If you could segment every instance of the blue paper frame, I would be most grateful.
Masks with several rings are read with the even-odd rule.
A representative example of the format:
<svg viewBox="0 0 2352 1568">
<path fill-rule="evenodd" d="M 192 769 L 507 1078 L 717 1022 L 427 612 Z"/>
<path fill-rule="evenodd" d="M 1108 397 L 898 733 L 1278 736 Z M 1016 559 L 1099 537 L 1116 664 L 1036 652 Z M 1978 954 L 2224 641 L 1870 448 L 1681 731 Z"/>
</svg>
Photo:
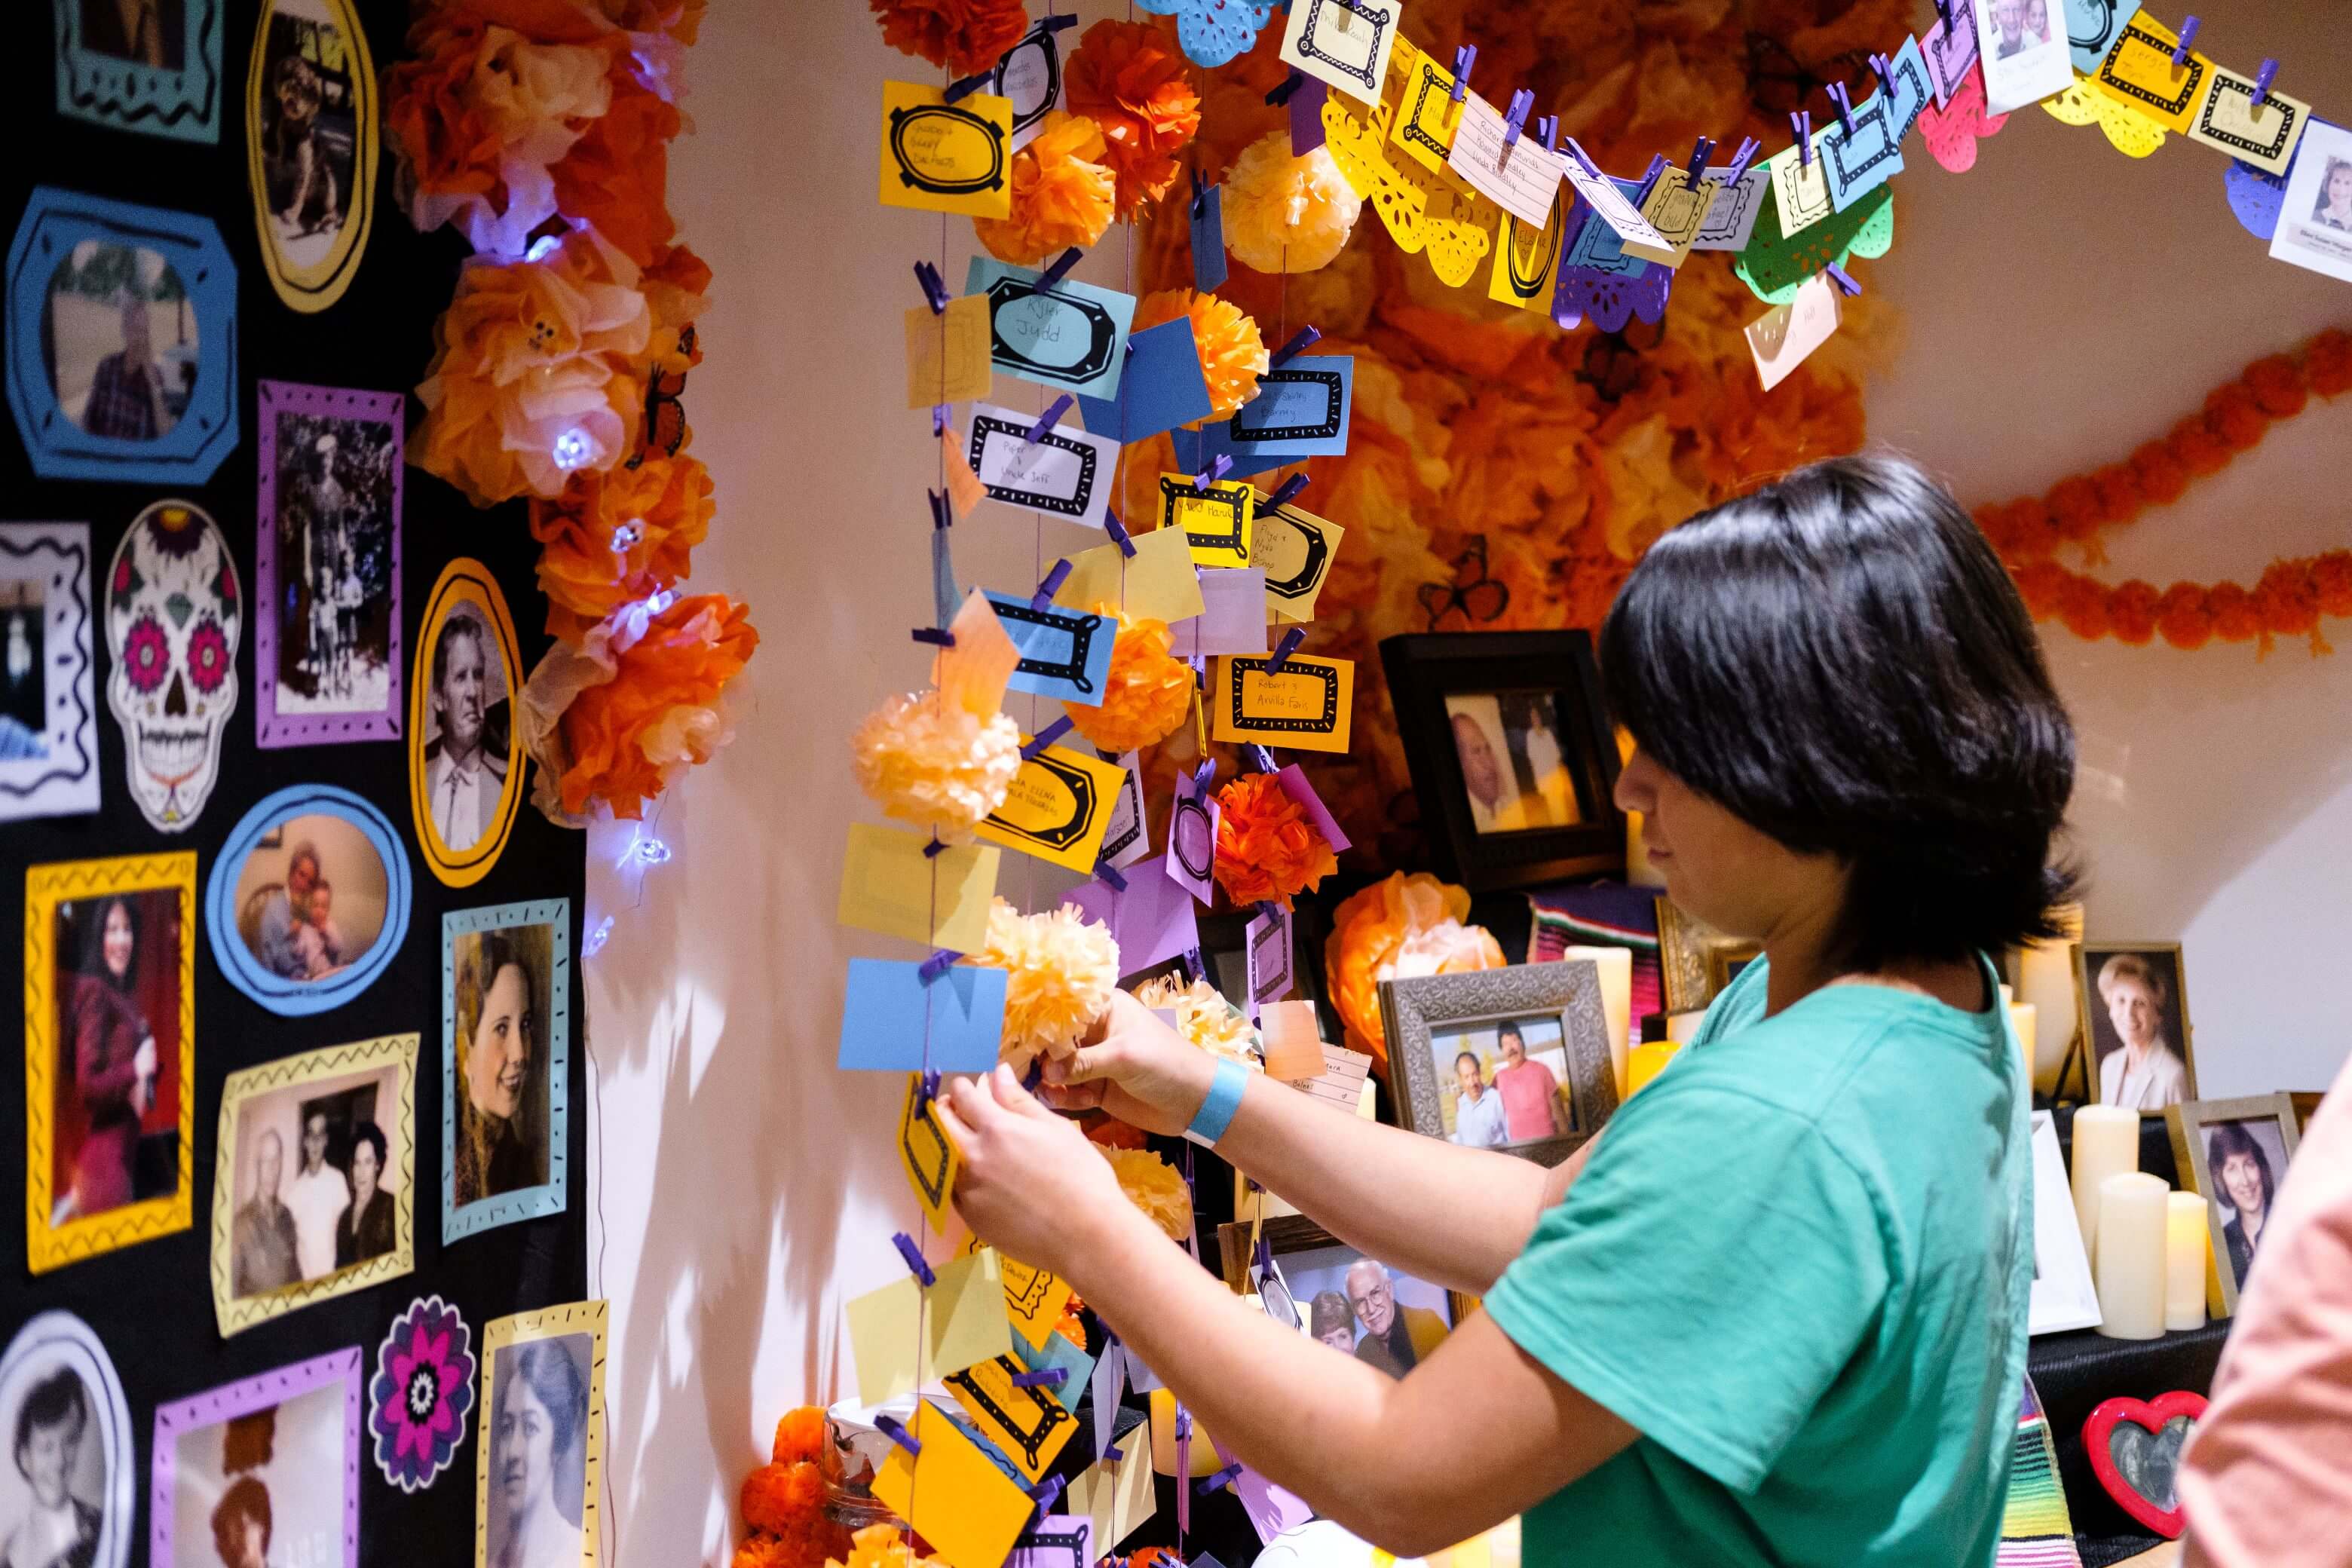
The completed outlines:
<svg viewBox="0 0 2352 1568">
<path fill-rule="evenodd" d="M 238 443 L 236 272 L 215 226 L 208 218 L 43 186 L 35 188 L 8 252 L 6 397 L 36 477 L 180 487 L 204 485 Z M 89 240 L 149 248 L 162 254 L 178 275 L 196 316 L 200 348 L 196 381 L 187 407 L 170 432 L 152 441 L 91 437 L 64 412 L 42 357 L 43 318 L 51 279 L 60 259 Z"/>
<path fill-rule="evenodd" d="M 409 861 L 392 821 L 373 805 L 352 792 L 321 783 L 285 788 L 264 798 L 240 819 L 214 860 L 205 892 L 205 925 L 215 963 L 233 985 L 266 1009 L 283 1017 L 310 1016 L 347 1003 L 367 988 L 388 965 L 404 942 L 414 901 Z M 386 876 L 386 905 L 383 927 L 368 951 L 341 973 L 320 981 L 290 981 L 264 968 L 239 936 L 235 905 L 237 882 L 244 864 L 264 834 L 292 817 L 308 814 L 331 815 L 359 829 L 383 862 Z"/>
<path fill-rule="evenodd" d="M 56 110 L 61 114 L 133 132 L 198 142 L 218 143 L 222 97 L 222 15 L 226 0 L 184 0 L 183 17 L 183 65 L 178 70 L 146 66 L 84 46 L 81 29 L 83 0 L 53 0 L 57 81 Z"/>
<path fill-rule="evenodd" d="M 441 1196 L 443 1245 L 508 1224 L 563 1214 L 568 1205 L 569 1069 L 572 1038 L 570 1006 L 572 907 L 569 898 L 526 901 L 444 913 L 440 957 L 442 983 L 442 1106 Z M 461 934 L 526 925 L 550 925 L 552 929 L 548 1028 L 549 1114 L 548 1182 L 496 1194 L 459 1207 L 452 1204 L 457 1142 L 456 1016 L 454 942 Z"/>
</svg>

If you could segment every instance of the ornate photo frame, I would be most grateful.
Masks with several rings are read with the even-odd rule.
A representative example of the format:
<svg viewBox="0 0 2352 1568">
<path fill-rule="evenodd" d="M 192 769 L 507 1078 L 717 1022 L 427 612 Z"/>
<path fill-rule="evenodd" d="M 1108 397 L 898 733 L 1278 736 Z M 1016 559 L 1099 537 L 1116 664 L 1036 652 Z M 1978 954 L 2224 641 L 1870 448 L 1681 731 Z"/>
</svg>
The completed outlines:
<svg viewBox="0 0 2352 1568">
<path fill-rule="evenodd" d="M 1617 1108 L 1618 1099 L 1598 968 L 1590 959 L 1381 982 L 1381 1005 L 1392 1068 L 1390 1083 L 1398 1101 L 1399 1124 L 1427 1136 L 1447 1139 L 1437 1057 L 1438 1044 L 1483 1027 L 1556 1019 L 1567 1066 L 1558 1088 L 1569 1097 L 1570 1130 L 1549 1137 L 1514 1140 L 1497 1146 L 1501 1151 L 1548 1165 L 1557 1164 L 1594 1136 Z"/>
</svg>

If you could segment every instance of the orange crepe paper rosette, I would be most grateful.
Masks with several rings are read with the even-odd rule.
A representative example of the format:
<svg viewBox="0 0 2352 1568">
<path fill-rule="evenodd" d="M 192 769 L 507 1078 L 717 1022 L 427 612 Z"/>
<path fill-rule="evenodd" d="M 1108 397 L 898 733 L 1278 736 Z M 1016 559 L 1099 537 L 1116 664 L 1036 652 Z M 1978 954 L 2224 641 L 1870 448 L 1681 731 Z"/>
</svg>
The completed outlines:
<svg viewBox="0 0 2352 1568">
<path fill-rule="evenodd" d="M 1297 893 L 1316 889 L 1323 879 L 1339 869 L 1334 854 L 1306 812 L 1284 789 L 1274 773 L 1238 775 L 1217 793 L 1220 813 L 1213 868 L 1215 879 L 1236 906 L 1272 901 L 1286 910 Z"/>
<path fill-rule="evenodd" d="M 1214 295 L 1197 294 L 1188 288 L 1151 292 L 1139 302 L 1132 328 L 1136 333 L 1188 316 L 1212 401 L 1212 420 L 1227 418 L 1255 395 L 1260 378 L 1270 368 L 1270 356 L 1256 321 L 1235 305 Z"/>
<path fill-rule="evenodd" d="M 1030 28 L 1024 0 L 868 0 L 882 27 L 885 40 L 891 47 L 946 68 L 960 79 L 990 69 Z"/>
<path fill-rule="evenodd" d="M 728 687 L 744 668 L 760 640 L 744 606 L 716 594 L 680 598 L 649 618 L 645 635 L 619 655 L 612 679 L 581 691 L 563 712 L 560 730 L 571 762 L 560 782 L 560 798 L 566 812 L 583 814 L 592 799 L 604 802 L 617 818 L 639 820 L 645 803 L 661 795 L 670 773 L 683 764 L 706 763 L 731 735 L 721 701 Z"/>
<path fill-rule="evenodd" d="M 1330 996 L 1342 1019 L 1349 1047 L 1372 1056 L 1374 1071 L 1386 1075 L 1389 1058 L 1378 997 L 1380 981 L 1414 974 L 1463 973 L 1505 966 L 1499 944 L 1485 929 L 1465 924 L 1471 902 L 1467 891 L 1424 873 L 1395 873 L 1349 897 L 1336 910 L 1324 959 Z"/>
<path fill-rule="evenodd" d="M 1013 157 L 1010 170 L 1011 212 L 1005 219 L 974 218 L 975 232 L 984 247 L 997 258 L 1014 266 L 1032 266 L 1073 247 L 1090 247 L 1100 240 L 1114 217 L 1115 177 L 1105 163 L 1105 142 L 1099 127 L 1090 119 L 1056 110 L 1049 113 L 1037 137 Z"/>
<path fill-rule="evenodd" d="M 1177 155 L 1190 144 L 1201 123 L 1201 100 L 1192 84 L 1189 64 L 1159 29 L 1148 24 L 1106 19 L 1089 27 L 1065 66 L 1065 101 L 1071 112 L 1087 117 L 1099 126 L 1107 145 L 1106 159 L 1117 180 L 1117 216 L 1126 220 L 1145 204 L 1162 198 L 1181 173 Z"/>
<path fill-rule="evenodd" d="M 704 541 L 714 510 L 712 481 L 701 462 L 684 453 L 673 459 L 655 452 L 635 469 L 620 465 L 605 472 L 576 476 L 556 500 L 530 502 L 530 532 L 543 546 L 538 564 L 539 584 L 550 601 L 548 629 L 552 636 L 577 644 L 590 626 L 625 605 L 673 585 L 689 574 L 691 550 Z"/>
<path fill-rule="evenodd" d="M 1064 704 L 1076 731 L 1101 751 L 1116 754 L 1159 742 L 1178 728 L 1190 711 L 1195 684 L 1190 666 L 1171 654 L 1174 639 L 1164 621 L 1118 615 L 1118 626 L 1101 704 L 1095 706 Z M 1098 605 L 1096 614 L 1117 615 L 1114 606 Z"/>
<path fill-rule="evenodd" d="M 631 56 L 615 60 L 609 75 L 611 107 L 593 120 L 551 171 L 556 205 L 568 219 L 589 224 L 641 268 L 649 266 L 675 237 L 676 226 L 667 205 L 667 146 L 683 127 L 679 110 L 639 75 Z"/>
<path fill-rule="evenodd" d="M 1108 929 L 1071 904 L 1025 916 L 1000 895 L 992 900 L 984 946 L 963 961 L 970 965 L 1007 971 L 1002 1058 L 1022 1072 L 1039 1055 L 1064 1058 L 1076 1052 L 1080 1037 L 1108 1007 L 1118 974 L 1118 950 Z"/>
<path fill-rule="evenodd" d="M 853 766 L 861 787 L 887 815 L 956 844 L 968 840 L 979 824 L 1000 805 L 1021 766 L 1019 725 L 1004 713 L 978 714 L 931 691 L 889 697 L 862 722 L 851 738 Z"/>
<path fill-rule="evenodd" d="M 1179 1173 L 1156 1152 L 1097 1143 L 1092 1146 L 1112 1167 L 1126 1196 L 1173 1240 L 1181 1243 L 1194 1231 L 1194 1219 L 1190 1191 Z"/>
</svg>

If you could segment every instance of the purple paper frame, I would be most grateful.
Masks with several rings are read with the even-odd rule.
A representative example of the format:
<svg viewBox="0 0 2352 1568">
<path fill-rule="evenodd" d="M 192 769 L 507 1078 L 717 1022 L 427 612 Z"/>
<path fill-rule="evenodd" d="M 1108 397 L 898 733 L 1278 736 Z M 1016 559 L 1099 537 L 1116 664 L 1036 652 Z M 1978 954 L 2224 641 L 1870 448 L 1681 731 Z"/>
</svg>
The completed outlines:
<svg viewBox="0 0 2352 1568">
<path fill-rule="evenodd" d="M 345 1388 L 344 1517 L 344 1568 L 357 1568 L 362 1394 L 362 1348 L 356 1346 L 291 1364 L 157 1408 L 152 1463 L 150 1560 L 157 1564 L 173 1563 L 173 1492 L 176 1480 L 176 1441 L 186 1432 L 278 1405 L 314 1389 L 341 1381 Z"/>
<path fill-rule="evenodd" d="M 264 380 L 258 383 L 257 421 L 258 425 L 257 586 L 256 623 L 257 744 L 262 748 L 401 739 L 405 664 L 402 631 L 402 578 L 405 401 L 403 394 L 344 389 Z M 276 552 L 277 416 L 283 411 L 386 424 L 392 432 L 392 528 L 387 704 L 381 712 L 283 716 L 277 711 L 277 653 L 279 583 Z"/>
</svg>

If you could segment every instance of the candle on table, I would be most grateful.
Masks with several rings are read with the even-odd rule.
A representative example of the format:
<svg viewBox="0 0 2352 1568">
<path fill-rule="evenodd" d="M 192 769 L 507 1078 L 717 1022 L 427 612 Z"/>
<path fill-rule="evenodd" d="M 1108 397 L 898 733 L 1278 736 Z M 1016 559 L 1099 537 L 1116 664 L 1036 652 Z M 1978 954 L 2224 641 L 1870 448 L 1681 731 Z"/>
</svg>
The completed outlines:
<svg viewBox="0 0 2352 1568">
<path fill-rule="evenodd" d="M 2127 1340 L 2149 1340 L 2162 1336 L 2166 1312 L 2168 1187 L 2160 1178 L 2139 1172 L 2108 1177 L 2100 1186 L 2095 1275 L 2102 1321 L 2097 1331 L 2102 1336 Z"/>
<path fill-rule="evenodd" d="M 2195 1330 L 2205 1325 L 2207 1266 L 2210 1244 L 2206 1200 L 2197 1194 L 2175 1191 L 2168 1194 L 2167 1212 L 2167 1259 L 2164 1327 L 2168 1331 Z"/>
<path fill-rule="evenodd" d="M 2141 1118 L 2137 1111 L 2113 1106 L 2087 1105 L 2076 1111 L 2072 1127 L 2072 1168 L 2073 1190 L 2080 1230 L 2095 1264 L 2101 1184 L 2112 1175 L 2137 1172 Z"/>
<path fill-rule="evenodd" d="M 2053 918 L 2062 928 L 2062 935 L 2049 942 L 2019 948 L 2016 967 L 2018 1000 L 2033 1006 L 2037 1013 L 2037 1054 L 2034 1065 L 2035 1080 L 2045 1085 L 2054 1084 L 2057 1068 L 2081 1024 L 2073 944 L 2082 940 L 2083 914 L 2081 905 L 2066 905 L 2053 911 Z"/>
<path fill-rule="evenodd" d="M 1631 1007 L 1632 952 L 1629 949 L 1582 945 L 1565 947 L 1562 957 L 1567 961 L 1591 960 L 1598 967 L 1612 1061 L 1619 1098 L 1622 1101 L 1630 1093 L 1627 1054 L 1632 1028 Z"/>
</svg>

